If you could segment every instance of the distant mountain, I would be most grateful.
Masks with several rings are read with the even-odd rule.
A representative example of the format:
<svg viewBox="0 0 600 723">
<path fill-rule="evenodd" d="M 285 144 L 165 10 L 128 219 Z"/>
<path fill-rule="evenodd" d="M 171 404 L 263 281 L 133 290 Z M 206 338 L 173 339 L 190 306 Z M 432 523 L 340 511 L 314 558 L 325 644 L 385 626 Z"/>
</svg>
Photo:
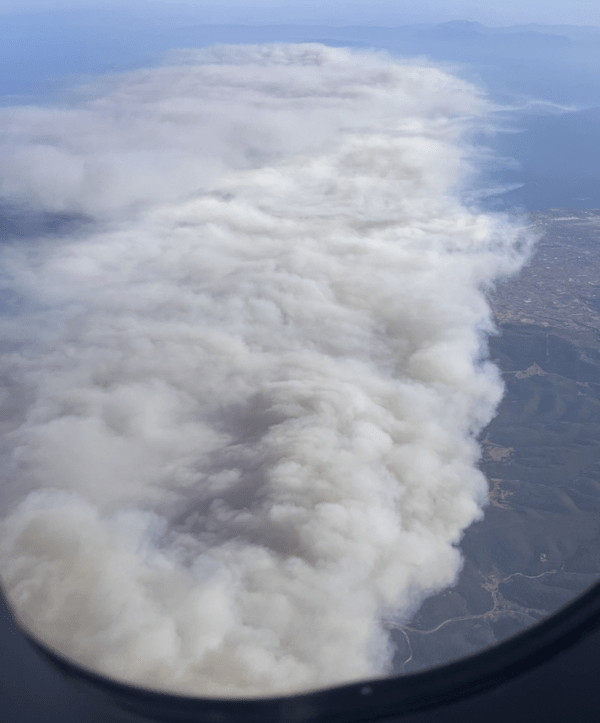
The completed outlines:
<svg viewBox="0 0 600 723">
<path fill-rule="evenodd" d="M 515 32 L 538 32 L 542 33 L 563 35 L 572 38 L 583 38 L 587 36 L 593 37 L 600 36 L 600 27 L 594 26 L 560 25 L 528 24 L 526 25 L 519 25 L 493 29 L 494 31 L 506 33 Z"/>
</svg>

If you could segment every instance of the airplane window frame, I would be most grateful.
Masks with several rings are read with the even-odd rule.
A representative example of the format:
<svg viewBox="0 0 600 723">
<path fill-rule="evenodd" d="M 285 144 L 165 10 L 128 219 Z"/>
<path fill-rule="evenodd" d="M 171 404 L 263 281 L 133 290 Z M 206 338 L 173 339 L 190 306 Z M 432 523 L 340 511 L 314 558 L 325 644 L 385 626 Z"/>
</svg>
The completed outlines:
<svg viewBox="0 0 600 723">
<path fill-rule="evenodd" d="M 451 704 L 480 696 L 530 672 L 564 652 L 600 628 L 600 581 L 538 623 L 489 647 L 462 658 L 416 672 L 382 678 L 371 679 L 294 695 L 248 699 L 238 698 L 223 699 L 180 696 L 131 686 L 85 669 L 52 650 L 21 627 L 22 633 L 38 653 L 75 684 L 107 700 L 119 710 L 135 714 L 149 720 L 173 723 L 322 723 L 329 721 L 344 723 L 366 723 L 384 718 L 402 721 L 406 716 L 431 711 L 440 713 Z"/>
</svg>

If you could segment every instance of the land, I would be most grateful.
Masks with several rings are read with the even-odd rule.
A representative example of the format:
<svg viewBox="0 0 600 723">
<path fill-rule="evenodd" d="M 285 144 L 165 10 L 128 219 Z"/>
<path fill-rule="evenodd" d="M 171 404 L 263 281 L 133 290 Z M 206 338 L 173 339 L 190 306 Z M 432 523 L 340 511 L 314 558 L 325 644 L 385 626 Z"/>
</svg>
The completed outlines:
<svg viewBox="0 0 600 723">
<path fill-rule="evenodd" d="M 600 578 L 600 210 L 556 209 L 529 214 L 528 224 L 543 234 L 529 263 L 518 276 L 499 285 L 491 298 L 499 334 L 490 339 L 490 354 L 501 369 L 507 391 L 496 416 L 481 436 L 482 453 L 481 468 L 489 481 L 490 501 L 482 520 L 468 528 L 460 544 L 466 562 L 456 586 L 429 597 L 409 623 L 389 621 L 390 633 L 395 645 L 394 673 L 411 672 L 470 654 L 534 624 L 574 598 Z"/>
</svg>

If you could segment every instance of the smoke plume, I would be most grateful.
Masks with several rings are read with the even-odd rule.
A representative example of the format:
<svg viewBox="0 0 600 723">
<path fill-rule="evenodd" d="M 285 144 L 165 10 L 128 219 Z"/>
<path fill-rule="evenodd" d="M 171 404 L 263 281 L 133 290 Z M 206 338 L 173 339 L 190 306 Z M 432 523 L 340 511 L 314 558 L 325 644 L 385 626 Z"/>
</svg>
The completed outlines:
<svg viewBox="0 0 600 723">
<path fill-rule="evenodd" d="M 272 45 L 178 52 L 163 66 L 108 78 L 85 89 L 71 105 L 1 109 L 2 197 L 13 206 L 88 218 L 71 232 L 7 243 L 1 250 L 2 298 L 11 300 L 0 319 L 4 466 L 0 558 L 1 581 L 18 618 L 40 639 L 84 666 L 145 687 L 200 696 L 257 696 L 314 688 L 387 673 L 393 656 L 384 621 L 408 619 L 425 596 L 454 583 L 462 563 L 457 545 L 465 528 L 480 517 L 488 495 L 475 436 L 492 417 L 503 392 L 498 370 L 486 360 L 486 334 L 494 330 L 486 295 L 496 279 L 520 268 L 527 244 L 520 229 L 505 218 L 468 209 L 460 199 L 477 157 L 467 138 L 494 110 L 475 87 L 436 68 L 319 45 Z"/>
</svg>

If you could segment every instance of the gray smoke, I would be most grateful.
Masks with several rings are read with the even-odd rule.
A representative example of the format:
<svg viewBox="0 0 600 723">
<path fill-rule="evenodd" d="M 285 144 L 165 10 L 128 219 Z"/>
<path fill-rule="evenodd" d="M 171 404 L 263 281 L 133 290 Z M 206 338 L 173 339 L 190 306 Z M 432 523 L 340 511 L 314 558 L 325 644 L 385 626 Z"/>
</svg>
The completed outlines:
<svg viewBox="0 0 600 723">
<path fill-rule="evenodd" d="M 392 654 L 384 621 L 408 619 L 425 596 L 454 583 L 462 563 L 457 545 L 465 528 L 481 516 L 488 495 L 475 436 L 491 418 L 503 392 L 499 372 L 485 358 L 485 335 L 494 328 L 485 295 L 496 279 L 520 268 L 527 244 L 522 230 L 501 216 L 478 213 L 461 204 L 459 194 L 476 156 L 465 139 L 493 110 L 476 88 L 438 69 L 316 45 L 267 45 L 180 52 L 163 66 L 107 79 L 70 107 L 1 109 L 2 196 L 26 207 L 93 217 L 96 223 L 64 238 L 39 238 L 1 250 L 2 290 L 20 300 L 18 310 L 1 318 L 5 468 L 0 556 L 1 581 L 19 618 L 37 637 L 83 665 L 142 686 L 194 695 L 255 696 L 302 690 L 386 673 Z"/>
</svg>

